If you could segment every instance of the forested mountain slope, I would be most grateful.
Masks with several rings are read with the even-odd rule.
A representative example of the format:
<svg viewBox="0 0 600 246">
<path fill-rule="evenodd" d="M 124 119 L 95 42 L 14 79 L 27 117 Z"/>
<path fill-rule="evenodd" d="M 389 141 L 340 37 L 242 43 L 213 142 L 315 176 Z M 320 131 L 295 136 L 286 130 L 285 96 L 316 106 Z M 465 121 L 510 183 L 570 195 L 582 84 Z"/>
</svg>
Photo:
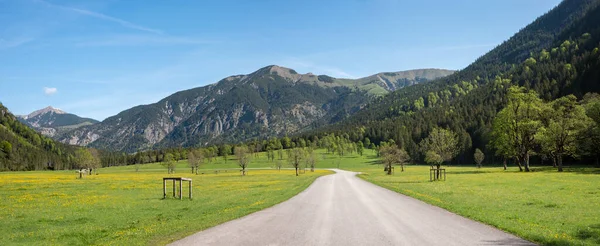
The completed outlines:
<svg viewBox="0 0 600 246">
<path fill-rule="evenodd" d="M 387 95 L 370 104 L 347 120 L 303 136 L 321 135 L 331 132 L 341 134 L 348 133 L 351 140 L 356 141 L 367 138 L 376 143 L 392 139 L 408 150 L 415 160 L 422 160 L 422 154 L 417 144 L 434 128 L 438 126 L 451 129 L 459 134 L 461 153 L 455 162 L 468 163 L 472 162 L 473 148 L 485 149 L 489 156 L 493 156 L 493 152 L 487 148 L 492 121 L 498 111 L 506 104 L 505 93 L 509 85 L 519 85 L 536 90 L 546 100 L 573 93 L 580 98 L 586 93 L 600 91 L 598 49 L 600 38 L 600 12 L 598 0 L 565 0 L 555 8 L 529 25 L 463 70 L 442 79 L 401 89 Z"/>
<path fill-rule="evenodd" d="M 74 164 L 74 148 L 57 142 L 50 138 L 44 136 L 35 131 L 19 121 L 7 108 L 0 104 L 0 171 L 9 170 L 28 170 L 51 169 L 61 169 L 72 168 Z"/>
<path fill-rule="evenodd" d="M 213 85 L 178 92 L 154 104 L 138 106 L 124 111 L 97 124 L 77 129 L 58 136 L 59 140 L 65 143 L 129 152 L 135 152 L 152 148 L 203 145 L 222 142 L 239 142 L 254 138 L 263 138 L 290 134 L 339 121 L 348 117 L 384 91 L 389 91 L 454 73 L 448 70 L 431 69 L 381 74 L 357 80 L 339 79 L 324 75 L 300 74 L 291 69 L 277 66 L 269 66 L 247 75 L 230 76 Z"/>
</svg>

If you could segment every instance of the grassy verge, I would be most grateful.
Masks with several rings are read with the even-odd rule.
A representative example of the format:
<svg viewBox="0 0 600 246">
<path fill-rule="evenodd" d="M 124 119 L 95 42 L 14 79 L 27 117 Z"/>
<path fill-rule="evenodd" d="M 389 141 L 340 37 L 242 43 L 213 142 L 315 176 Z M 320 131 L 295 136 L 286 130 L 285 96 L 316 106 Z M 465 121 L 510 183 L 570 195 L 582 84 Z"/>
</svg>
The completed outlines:
<svg viewBox="0 0 600 246">
<path fill-rule="evenodd" d="M 292 170 L 251 170 L 247 177 L 240 177 L 239 172 L 199 175 L 184 174 L 168 175 L 163 171 L 154 172 L 149 169 L 143 172 L 134 172 L 131 167 L 125 168 L 103 168 L 99 175 L 88 176 L 83 179 L 76 179 L 75 172 L 24 172 L 0 173 L 0 215 L 0 245 L 24 244 L 33 245 L 59 244 L 66 245 L 96 244 L 101 245 L 113 244 L 128 245 L 163 244 L 196 232 L 277 204 L 290 198 L 305 189 L 318 177 L 330 173 L 329 171 L 308 172 L 296 178 Z M 194 200 L 162 199 L 162 177 L 179 176 L 194 178 Z M 184 186 L 184 195 L 188 188 Z"/>
<path fill-rule="evenodd" d="M 483 222 L 532 241 L 546 245 L 600 245 L 600 180 L 599 169 L 572 168 L 563 174 L 547 168 L 528 173 L 519 172 L 514 168 L 507 171 L 497 168 L 447 167 L 447 181 L 429 182 L 429 166 L 408 166 L 405 172 L 399 172 L 399 167 L 394 175 L 388 176 L 379 168 L 352 168 L 352 170 L 363 172 L 360 177 L 368 181 L 386 188 L 424 201 L 464 216 Z"/>
</svg>

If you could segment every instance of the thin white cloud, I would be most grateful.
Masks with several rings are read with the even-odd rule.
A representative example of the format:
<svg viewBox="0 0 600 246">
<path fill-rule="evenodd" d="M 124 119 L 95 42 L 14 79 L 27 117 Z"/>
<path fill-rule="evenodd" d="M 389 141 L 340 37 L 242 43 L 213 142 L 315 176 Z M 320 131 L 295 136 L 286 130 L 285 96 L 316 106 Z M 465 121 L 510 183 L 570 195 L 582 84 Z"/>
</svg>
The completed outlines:
<svg viewBox="0 0 600 246">
<path fill-rule="evenodd" d="M 216 41 L 199 38 L 169 36 L 163 35 L 159 36 L 153 35 L 116 35 L 104 38 L 95 38 L 91 40 L 87 41 L 83 41 L 76 44 L 76 45 L 81 46 L 125 46 L 148 45 L 194 45 L 214 43 Z"/>
<path fill-rule="evenodd" d="M 8 39 L 0 38 L 0 50 L 14 48 L 30 42 L 34 40 L 34 38 L 20 38 Z"/>
<path fill-rule="evenodd" d="M 162 30 L 145 27 L 125 20 L 110 16 L 104 14 L 83 9 L 65 6 L 50 3 L 43 0 L 36 0 L 39 2 L 51 7 L 60 9 L 91 17 L 108 21 L 116 23 L 128 28 L 151 33 L 158 34 L 163 34 Z"/>
<path fill-rule="evenodd" d="M 319 68 L 332 76 L 339 78 L 356 78 L 356 76 L 354 76 L 340 69 L 335 68 L 321 67 L 323 68 Z"/>
<path fill-rule="evenodd" d="M 44 94 L 48 95 L 52 95 L 58 92 L 57 88 L 49 87 L 45 87 L 43 88 Z"/>
</svg>

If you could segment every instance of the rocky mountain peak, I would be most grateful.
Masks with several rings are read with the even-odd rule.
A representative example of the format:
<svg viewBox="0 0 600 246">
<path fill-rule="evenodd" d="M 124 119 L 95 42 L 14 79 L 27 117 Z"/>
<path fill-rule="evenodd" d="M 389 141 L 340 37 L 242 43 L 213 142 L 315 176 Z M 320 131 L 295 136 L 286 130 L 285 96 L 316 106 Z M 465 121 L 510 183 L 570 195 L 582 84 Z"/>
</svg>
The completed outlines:
<svg viewBox="0 0 600 246">
<path fill-rule="evenodd" d="M 33 112 L 28 115 L 27 115 L 22 118 L 28 119 L 33 118 L 37 116 L 49 113 L 60 114 L 67 114 L 66 112 L 56 108 L 49 106 L 47 107 Z"/>
<path fill-rule="evenodd" d="M 271 65 L 266 67 L 265 66 L 264 71 L 268 74 L 276 74 L 281 77 L 289 79 L 294 81 L 300 78 L 302 76 L 295 71 L 295 70 L 288 68 L 276 65 Z"/>
</svg>

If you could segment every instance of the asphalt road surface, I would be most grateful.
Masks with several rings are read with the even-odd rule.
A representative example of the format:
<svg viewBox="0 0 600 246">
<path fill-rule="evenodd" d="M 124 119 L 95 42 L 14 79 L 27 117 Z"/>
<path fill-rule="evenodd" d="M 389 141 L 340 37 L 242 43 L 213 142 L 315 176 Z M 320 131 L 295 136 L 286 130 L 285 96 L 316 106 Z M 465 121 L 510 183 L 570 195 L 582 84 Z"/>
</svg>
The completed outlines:
<svg viewBox="0 0 600 246">
<path fill-rule="evenodd" d="M 336 170 L 336 174 L 318 178 L 309 188 L 289 200 L 275 206 L 197 233 L 173 243 L 172 245 L 311 245 L 464 245 L 535 245 L 517 237 L 494 228 L 451 213 L 445 210 L 377 186 L 356 177 L 354 172 Z"/>
</svg>

